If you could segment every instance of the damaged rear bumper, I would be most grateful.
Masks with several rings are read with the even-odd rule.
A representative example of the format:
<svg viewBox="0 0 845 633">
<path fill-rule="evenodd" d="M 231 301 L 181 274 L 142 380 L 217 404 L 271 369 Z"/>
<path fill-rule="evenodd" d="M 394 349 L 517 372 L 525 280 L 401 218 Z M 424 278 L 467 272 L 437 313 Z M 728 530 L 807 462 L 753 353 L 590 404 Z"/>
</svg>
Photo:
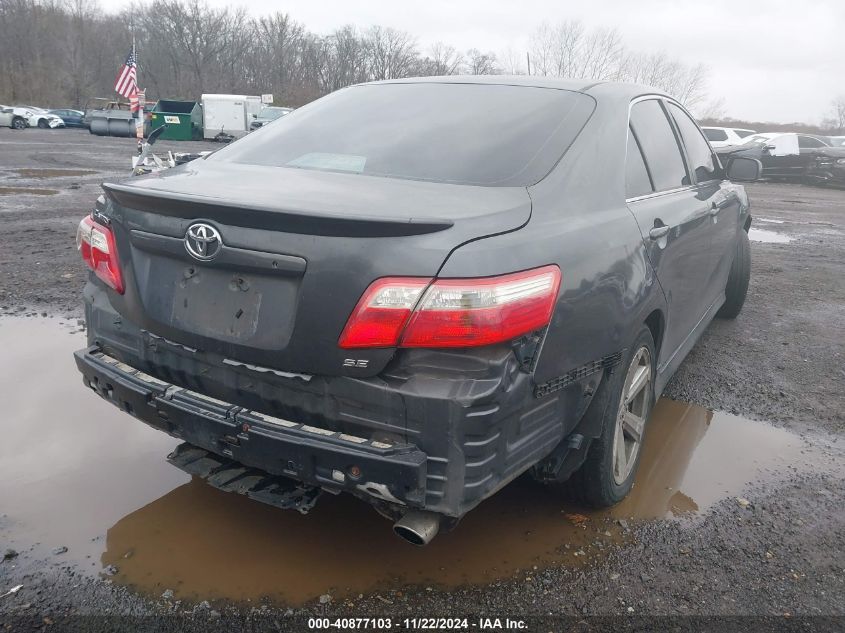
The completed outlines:
<svg viewBox="0 0 845 633">
<path fill-rule="evenodd" d="M 407 350 L 397 356 L 385 371 L 373 378 L 295 374 L 234 361 L 222 355 L 188 347 L 146 331 L 116 313 L 101 290 L 89 283 L 85 291 L 89 347 L 75 354 L 86 385 L 123 410 L 158 429 L 229 461 L 333 492 L 347 491 L 391 512 L 418 508 L 457 519 L 553 452 L 560 461 L 557 448 L 565 437 L 592 437 L 597 431 L 584 428 L 582 418 L 602 374 L 574 377 L 549 389 L 540 389 L 507 346 L 463 352 Z M 568 452 L 581 453 L 588 442 L 579 442 Z"/>
<path fill-rule="evenodd" d="M 278 476 L 285 477 L 334 492 L 344 491 L 368 495 L 390 503 L 421 505 L 424 501 L 426 473 L 426 456 L 414 446 L 377 441 L 297 423 L 256 412 L 162 381 L 101 352 L 96 346 L 75 353 L 75 359 L 85 384 L 105 399 L 153 427 L 224 458 Z M 174 463 L 185 471 L 192 460 L 186 458 Z"/>
</svg>

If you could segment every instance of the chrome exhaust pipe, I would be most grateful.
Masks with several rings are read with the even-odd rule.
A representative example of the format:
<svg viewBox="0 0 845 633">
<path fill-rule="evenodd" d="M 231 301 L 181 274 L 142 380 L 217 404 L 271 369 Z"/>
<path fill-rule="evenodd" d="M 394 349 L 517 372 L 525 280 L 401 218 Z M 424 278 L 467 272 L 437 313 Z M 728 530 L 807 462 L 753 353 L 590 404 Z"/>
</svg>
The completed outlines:
<svg viewBox="0 0 845 633">
<path fill-rule="evenodd" d="M 426 546 L 437 535 L 440 527 L 441 517 L 437 514 L 431 512 L 412 510 L 407 513 L 394 524 L 393 529 L 397 535 L 413 545 L 420 546 Z"/>
</svg>

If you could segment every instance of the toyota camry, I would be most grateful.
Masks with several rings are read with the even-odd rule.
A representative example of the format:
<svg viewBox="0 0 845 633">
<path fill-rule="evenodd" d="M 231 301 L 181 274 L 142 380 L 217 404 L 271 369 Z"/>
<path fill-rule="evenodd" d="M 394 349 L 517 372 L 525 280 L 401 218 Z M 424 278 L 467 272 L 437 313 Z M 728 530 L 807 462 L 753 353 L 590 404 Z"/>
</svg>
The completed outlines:
<svg viewBox="0 0 845 633">
<path fill-rule="evenodd" d="M 345 88 L 292 112 L 261 131 L 189 164 L 126 181 L 109 183 L 77 231 L 78 248 L 91 273 L 84 294 L 89 345 L 75 354 L 86 385 L 130 415 L 183 441 L 167 459 L 219 488 L 306 513 L 324 492 L 354 494 L 394 521 L 395 533 L 420 546 L 524 472 L 598 508 L 618 503 L 631 489 L 654 402 L 713 317 L 735 318 L 744 303 L 750 271 L 748 198 L 741 184 L 759 177 L 760 161 L 741 156 L 722 165 L 688 111 L 672 97 L 644 86 L 537 78 L 453 77 L 378 82 Z"/>
</svg>

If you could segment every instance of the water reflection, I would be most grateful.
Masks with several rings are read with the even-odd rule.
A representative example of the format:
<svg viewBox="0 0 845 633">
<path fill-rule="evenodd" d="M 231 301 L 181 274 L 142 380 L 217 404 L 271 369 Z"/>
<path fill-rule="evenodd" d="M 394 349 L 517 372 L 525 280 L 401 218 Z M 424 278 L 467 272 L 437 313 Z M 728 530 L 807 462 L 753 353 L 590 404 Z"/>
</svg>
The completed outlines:
<svg viewBox="0 0 845 633">
<path fill-rule="evenodd" d="M 269 596 L 291 604 L 305 601 L 331 590 L 335 595 L 368 591 L 394 581 L 451 586 L 464 583 L 481 583 L 512 575 L 515 571 L 553 564 L 583 564 L 587 548 L 594 553 L 621 539 L 620 528 L 613 518 L 655 518 L 695 511 L 722 497 L 722 486 L 741 488 L 776 451 L 782 455 L 798 445 L 795 437 L 767 426 L 683 403 L 661 400 L 652 417 L 637 481 L 629 498 L 609 511 L 589 512 L 562 501 L 559 496 L 524 477 L 469 513 L 453 532 L 439 536 L 427 549 L 414 548 L 391 536 L 388 523 L 361 501 L 345 496 L 325 496 L 308 516 L 287 512 L 216 490 L 196 479 L 120 520 L 109 530 L 103 563 L 119 566 L 118 580 L 155 595 L 171 588 L 182 597 L 243 599 Z M 739 447 L 731 445 L 747 425 L 747 441 Z"/>
</svg>

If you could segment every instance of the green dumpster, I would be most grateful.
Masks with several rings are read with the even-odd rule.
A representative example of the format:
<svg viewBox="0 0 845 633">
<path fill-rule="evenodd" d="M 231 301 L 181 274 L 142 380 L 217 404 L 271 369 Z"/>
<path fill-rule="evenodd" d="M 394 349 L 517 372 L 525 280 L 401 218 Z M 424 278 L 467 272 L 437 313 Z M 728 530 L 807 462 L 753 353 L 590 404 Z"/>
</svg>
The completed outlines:
<svg viewBox="0 0 845 633">
<path fill-rule="evenodd" d="M 186 101 L 166 100 L 162 99 L 157 102 L 151 113 L 150 130 L 154 130 L 166 124 L 167 128 L 160 137 L 161 139 L 178 140 L 199 140 L 202 136 L 202 110 L 198 102 L 192 101 Z"/>
</svg>

